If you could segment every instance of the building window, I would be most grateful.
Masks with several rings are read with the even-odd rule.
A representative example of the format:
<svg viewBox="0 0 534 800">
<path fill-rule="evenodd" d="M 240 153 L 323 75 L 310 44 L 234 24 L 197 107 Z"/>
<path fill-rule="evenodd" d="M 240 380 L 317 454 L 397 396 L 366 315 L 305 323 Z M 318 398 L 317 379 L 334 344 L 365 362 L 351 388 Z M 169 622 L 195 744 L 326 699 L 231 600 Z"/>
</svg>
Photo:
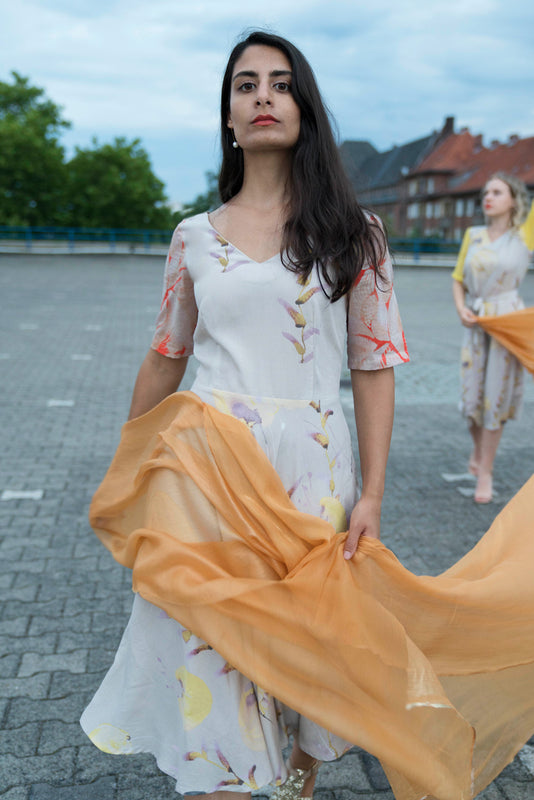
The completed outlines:
<svg viewBox="0 0 534 800">
<path fill-rule="evenodd" d="M 417 184 L 418 184 L 417 180 L 411 180 L 409 184 L 409 194 L 410 196 L 414 196 L 417 192 Z"/>
<path fill-rule="evenodd" d="M 443 216 L 442 209 L 442 203 L 440 202 L 436 202 L 434 206 L 434 216 L 437 220 Z"/>
<path fill-rule="evenodd" d="M 425 213 L 426 219 L 432 219 L 434 214 L 433 213 L 433 204 L 429 202 L 427 203 L 426 204 L 426 208 Z"/>
<path fill-rule="evenodd" d="M 460 241 L 462 238 L 462 229 L 458 228 L 455 228 L 454 233 L 454 237 L 455 241 Z"/>
<path fill-rule="evenodd" d="M 463 217 L 464 215 L 464 203 L 463 199 L 460 199 L 456 201 L 456 205 L 455 212 L 456 217 Z"/>
<path fill-rule="evenodd" d="M 466 216 L 471 217 L 474 215 L 474 200 L 472 199 L 468 199 L 466 203 Z"/>
<path fill-rule="evenodd" d="M 419 215 L 419 204 L 417 203 L 413 203 L 408 205 L 407 213 L 408 219 L 412 220 L 413 219 L 418 219 Z"/>
<path fill-rule="evenodd" d="M 429 193 L 433 193 L 434 191 L 434 178 L 430 177 L 427 181 L 427 192 Z"/>
</svg>

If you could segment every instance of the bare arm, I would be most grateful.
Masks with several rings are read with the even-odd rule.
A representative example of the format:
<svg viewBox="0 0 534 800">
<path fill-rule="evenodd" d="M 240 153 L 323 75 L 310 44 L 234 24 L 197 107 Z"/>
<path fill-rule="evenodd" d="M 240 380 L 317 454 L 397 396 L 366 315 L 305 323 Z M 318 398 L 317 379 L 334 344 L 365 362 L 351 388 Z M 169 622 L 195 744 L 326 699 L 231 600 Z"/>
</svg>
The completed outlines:
<svg viewBox="0 0 534 800">
<path fill-rule="evenodd" d="M 154 350 L 150 349 L 140 367 L 134 388 L 128 420 L 142 415 L 150 410 L 170 394 L 177 390 L 185 373 L 188 361 L 187 357 L 178 358 L 174 359 L 163 355 Z"/>
<path fill-rule="evenodd" d="M 351 370 L 351 375 L 362 479 L 362 494 L 351 515 L 348 538 L 345 545 L 344 556 L 349 559 L 355 554 L 361 534 L 379 540 L 381 505 L 384 491 L 386 467 L 391 438 L 394 413 L 394 374 L 393 367 L 371 371 L 359 370 Z"/>
<path fill-rule="evenodd" d="M 456 310 L 462 324 L 466 327 L 473 327 L 478 321 L 477 317 L 465 304 L 465 289 L 463 285 L 460 281 L 453 279 L 452 284 L 452 292 Z"/>
</svg>

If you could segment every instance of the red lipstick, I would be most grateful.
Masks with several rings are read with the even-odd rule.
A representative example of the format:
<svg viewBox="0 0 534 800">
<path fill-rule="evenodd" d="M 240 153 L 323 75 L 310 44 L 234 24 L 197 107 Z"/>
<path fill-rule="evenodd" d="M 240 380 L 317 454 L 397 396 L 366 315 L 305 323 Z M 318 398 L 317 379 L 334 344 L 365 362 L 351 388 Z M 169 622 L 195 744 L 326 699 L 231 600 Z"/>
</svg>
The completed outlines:
<svg viewBox="0 0 534 800">
<path fill-rule="evenodd" d="M 279 122 L 274 116 L 270 115 L 257 115 L 251 123 L 258 126 L 265 126 L 273 124 Z"/>
</svg>

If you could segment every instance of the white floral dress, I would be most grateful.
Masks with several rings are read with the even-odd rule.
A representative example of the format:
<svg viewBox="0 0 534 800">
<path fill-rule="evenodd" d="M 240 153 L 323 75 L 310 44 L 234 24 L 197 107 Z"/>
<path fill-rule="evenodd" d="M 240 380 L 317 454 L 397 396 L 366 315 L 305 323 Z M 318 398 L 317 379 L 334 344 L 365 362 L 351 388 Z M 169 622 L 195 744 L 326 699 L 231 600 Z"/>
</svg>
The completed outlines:
<svg viewBox="0 0 534 800">
<path fill-rule="evenodd" d="M 461 352 L 461 373 L 462 385 L 460 407 L 462 414 L 480 426 L 490 430 L 497 430 L 506 420 L 518 417 L 522 406 L 524 375 L 523 367 L 513 355 L 480 327 L 476 325 L 472 328 L 465 328 Z M 467 293 L 466 304 L 480 316 L 499 315 L 524 308 L 518 289 L 528 269 L 530 253 L 521 235 L 510 230 L 492 242 L 485 227 L 481 226 L 467 229 L 453 278 L 462 282 Z"/>
<path fill-rule="evenodd" d="M 213 228 L 206 213 L 182 222 L 173 236 L 165 274 L 163 298 L 152 348 L 172 358 L 195 354 L 199 367 L 192 390 L 208 403 L 244 421 L 276 469 L 297 508 L 324 517 L 343 531 L 358 494 L 350 438 L 339 398 L 339 385 L 347 338 L 350 368 L 377 369 L 396 365 L 409 360 L 392 285 L 391 261 L 388 257 L 380 269 L 385 279 L 376 283 L 374 269 L 365 267 L 349 297 L 331 304 L 322 291 L 315 270 L 306 282 L 284 267 L 279 254 L 259 264 L 235 248 Z M 175 779 L 178 792 L 210 792 L 222 789 L 245 792 L 286 779 L 282 753 L 289 731 L 298 731 L 301 747 L 320 760 L 333 760 L 351 745 L 284 706 L 232 667 L 213 648 L 137 594 L 131 616 L 113 664 L 82 718 L 81 726 L 99 748 L 110 753 L 153 752 L 160 768 Z"/>
</svg>

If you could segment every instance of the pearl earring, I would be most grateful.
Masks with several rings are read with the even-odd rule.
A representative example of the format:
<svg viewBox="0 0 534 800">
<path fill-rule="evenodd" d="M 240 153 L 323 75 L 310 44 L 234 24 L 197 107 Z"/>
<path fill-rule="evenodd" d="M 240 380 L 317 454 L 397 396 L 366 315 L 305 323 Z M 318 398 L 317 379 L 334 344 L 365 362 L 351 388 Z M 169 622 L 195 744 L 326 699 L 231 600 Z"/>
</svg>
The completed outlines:
<svg viewBox="0 0 534 800">
<path fill-rule="evenodd" d="M 239 146 L 236 140 L 234 140 L 232 145 L 234 149 L 238 149 Z"/>
</svg>

